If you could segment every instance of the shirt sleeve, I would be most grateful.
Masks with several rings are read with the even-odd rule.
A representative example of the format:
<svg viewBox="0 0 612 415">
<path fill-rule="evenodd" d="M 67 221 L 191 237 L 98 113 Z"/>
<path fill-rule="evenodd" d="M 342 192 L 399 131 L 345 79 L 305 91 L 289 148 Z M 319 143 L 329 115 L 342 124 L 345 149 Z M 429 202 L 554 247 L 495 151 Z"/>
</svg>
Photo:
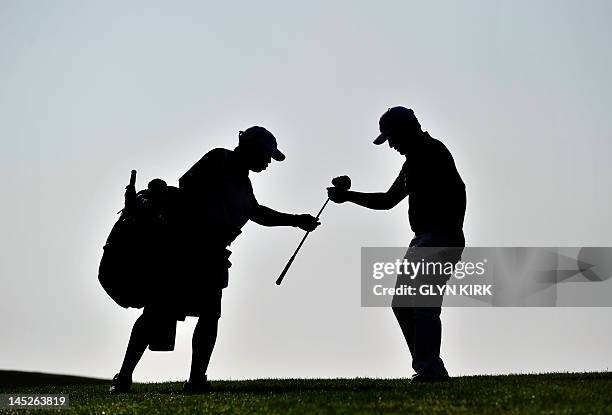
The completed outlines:
<svg viewBox="0 0 612 415">
<path fill-rule="evenodd" d="M 410 180 L 411 178 L 410 167 L 406 161 L 402 167 L 397 177 L 391 186 L 389 192 L 395 194 L 400 194 L 404 196 L 409 193 L 411 186 Z"/>
<path fill-rule="evenodd" d="M 259 206 L 259 204 L 254 194 L 253 187 L 252 189 L 252 184 L 249 179 L 249 184 L 251 203 L 251 210 L 252 210 Z"/>
</svg>

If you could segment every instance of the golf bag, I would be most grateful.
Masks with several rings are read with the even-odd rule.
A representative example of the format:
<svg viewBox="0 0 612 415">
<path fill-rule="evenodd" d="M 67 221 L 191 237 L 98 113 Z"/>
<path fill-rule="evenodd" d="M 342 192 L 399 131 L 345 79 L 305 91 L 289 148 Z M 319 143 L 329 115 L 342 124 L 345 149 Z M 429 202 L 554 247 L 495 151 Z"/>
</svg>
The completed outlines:
<svg viewBox="0 0 612 415">
<path fill-rule="evenodd" d="M 178 229 L 178 221 L 181 203 L 179 188 L 168 186 L 162 179 L 155 179 L 150 182 L 147 188 L 136 193 L 135 187 L 136 171 L 133 169 L 130 181 L 125 193 L 125 206 L 120 212 L 120 217 L 112 228 L 107 240 L 99 267 L 98 278 L 102 286 L 110 297 L 122 307 L 141 308 L 153 302 L 160 303 L 159 298 L 164 292 L 164 285 L 170 286 L 171 273 L 169 271 L 176 261 L 175 251 Z"/>
</svg>

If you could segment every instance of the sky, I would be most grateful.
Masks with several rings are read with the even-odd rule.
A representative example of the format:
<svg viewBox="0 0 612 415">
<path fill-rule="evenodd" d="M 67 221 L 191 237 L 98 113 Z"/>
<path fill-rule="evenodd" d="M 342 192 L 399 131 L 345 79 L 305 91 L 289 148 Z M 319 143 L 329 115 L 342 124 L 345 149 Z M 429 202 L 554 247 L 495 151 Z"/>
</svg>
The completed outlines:
<svg viewBox="0 0 612 415">
<path fill-rule="evenodd" d="M 373 146 L 381 113 L 393 105 L 412 107 L 425 130 L 448 146 L 467 187 L 468 203 L 464 230 L 468 246 L 612 246 L 611 196 L 612 156 L 612 51 L 612 3 L 605 1 L 311 1 L 307 2 L 109 1 L 0 1 L 0 172 L 3 186 L 0 222 L 0 369 L 38 371 L 110 378 L 118 371 L 133 322 L 141 312 L 122 309 L 107 296 L 97 281 L 97 269 L 106 237 L 117 217 L 131 168 L 138 170 L 138 188 L 157 176 L 176 186 L 179 177 L 210 148 L 236 146 L 238 131 L 259 124 L 274 132 L 287 159 L 251 176 L 256 197 L 262 204 L 290 213 L 316 213 L 326 198 L 325 188 L 334 176 L 349 174 L 356 191 L 386 191 L 398 173 L 404 160 L 386 146 Z M 354 205 L 328 205 L 321 218 L 322 224 L 307 240 L 280 288 L 273 283 L 303 234 L 296 228 L 265 228 L 249 222 L 233 246 L 230 286 L 224 291 L 219 337 L 209 370 L 210 379 L 290 377 L 406 377 L 412 373 L 408 351 L 390 309 L 360 307 L 360 248 L 367 246 L 407 246 L 411 238 L 405 201 L 390 211 L 370 211 Z M 451 375 L 607 370 L 612 366 L 611 308 L 444 308 L 442 356 Z M 133 375 L 136 381 L 182 380 L 188 376 L 193 318 L 178 324 L 176 351 L 169 353 L 147 352 Z"/>
</svg>

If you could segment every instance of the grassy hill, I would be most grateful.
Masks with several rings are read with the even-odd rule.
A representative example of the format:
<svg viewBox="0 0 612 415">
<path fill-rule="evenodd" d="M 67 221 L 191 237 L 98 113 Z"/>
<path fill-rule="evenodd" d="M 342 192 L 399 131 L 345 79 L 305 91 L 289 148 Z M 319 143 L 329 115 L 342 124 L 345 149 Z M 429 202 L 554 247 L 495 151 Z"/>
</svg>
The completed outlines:
<svg viewBox="0 0 612 415">
<path fill-rule="evenodd" d="M 132 393 L 114 396 L 107 395 L 108 380 L 33 373 L 0 371 L 0 393 L 24 393 L 69 394 L 71 408 L 57 413 L 110 414 L 183 414 L 202 413 L 225 414 L 299 414 L 308 413 L 331 414 L 522 414 L 612 414 L 612 373 L 554 374 L 460 377 L 447 384 L 411 384 L 405 379 L 267 379 L 243 381 L 214 381 L 215 392 L 204 395 L 186 395 L 181 392 L 181 382 L 135 384 Z M 5 411 L 1 413 L 25 414 L 24 410 Z M 39 413 L 50 413 L 46 409 Z"/>
<path fill-rule="evenodd" d="M 84 377 L 43 373 L 37 372 L 31 372 L 0 370 L 0 390 L 4 390 L 9 387 L 45 386 L 50 385 L 98 384 L 110 382 L 108 380 Z"/>
</svg>

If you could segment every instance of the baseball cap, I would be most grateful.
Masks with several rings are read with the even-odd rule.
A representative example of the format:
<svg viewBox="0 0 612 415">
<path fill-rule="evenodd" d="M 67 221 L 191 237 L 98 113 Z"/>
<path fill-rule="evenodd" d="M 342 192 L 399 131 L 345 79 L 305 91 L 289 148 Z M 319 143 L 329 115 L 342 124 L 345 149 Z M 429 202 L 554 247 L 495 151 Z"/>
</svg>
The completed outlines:
<svg viewBox="0 0 612 415">
<path fill-rule="evenodd" d="M 255 144 L 264 148 L 275 161 L 282 161 L 285 159 L 285 155 L 278 149 L 276 140 L 273 134 L 263 127 L 257 126 L 252 126 L 245 130 L 239 132 L 239 144 Z"/>
<path fill-rule="evenodd" d="M 412 129 L 416 127 L 421 127 L 415 115 L 413 110 L 401 106 L 397 106 L 388 109 L 380 118 L 379 122 L 379 126 L 381 134 L 372 142 L 377 145 L 383 144 L 384 142 L 388 140 L 389 136 L 395 132 L 401 132 Z"/>
</svg>

